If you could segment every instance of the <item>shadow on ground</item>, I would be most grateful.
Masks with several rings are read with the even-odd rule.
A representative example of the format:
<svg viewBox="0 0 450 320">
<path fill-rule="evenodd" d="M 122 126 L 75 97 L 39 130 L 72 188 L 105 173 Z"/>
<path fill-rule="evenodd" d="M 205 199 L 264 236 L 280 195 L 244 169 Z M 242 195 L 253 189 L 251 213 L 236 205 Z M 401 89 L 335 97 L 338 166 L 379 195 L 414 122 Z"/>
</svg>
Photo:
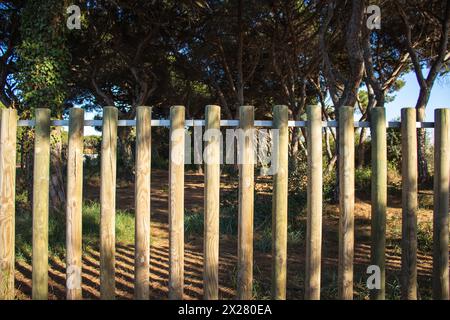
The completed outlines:
<svg viewBox="0 0 450 320">
<path fill-rule="evenodd" d="M 168 181 L 166 171 L 154 171 L 152 177 L 152 236 L 150 278 L 150 299 L 168 299 L 168 274 L 169 266 L 167 200 Z M 338 219 L 337 208 L 332 206 L 324 210 L 323 234 L 322 281 L 322 299 L 335 299 L 337 294 Z M 370 262 L 370 203 L 358 200 L 355 207 L 356 220 L 355 225 L 355 299 L 366 299 L 368 295 L 365 285 L 367 276 L 365 271 Z M 201 237 L 193 237 L 185 244 L 185 299 L 202 299 L 203 246 Z M 236 294 L 236 274 L 237 248 L 236 237 L 222 235 L 220 241 L 220 264 L 219 269 L 220 299 L 233 299 Z M 132 299 L 134 290 L 134 249 L 132 244 L 116 244 L 116 299 Z M 304 292 L 305 244 L 303 240 L 299 245 L 289 245 L 288 253 L 287 299 L 303 299 Z M 99 253 L 98 246 L 90 245 L 83 250 L 83 272 L 82 279 L 83 299 L 100 299 Z M 254 269 L 255 288 L 254 293 L 256 298 L 264 299 L 270 297 L 271 261 L 271 253 L 255 250 Z M 399 277 L 401 262 L 400 249 L 390 245 L 387 249 L 387 297 L 398 298 L 399 288 Z M 50 260 L 49 279 L 49 299 L 65 299 L 65 262 L 53 256 Z M 31 256 L 27 255 L 16 262 L 16 294 L 18 299 L 30 299 L 32 277 Z M 203 210 L 203 175 L 186 173 L 186 210 Z M 430 255 L 420 252 L 418 256 L 418 270 L 420 291 L 423 296 L 429 296 L 431 285 L 432 259 Z M 134 210 L 134 186 L 117 187 L 118 209 Z M 86 199 L 96 201 L 99 195 L 98 185 L 86 185 L 85 190 Z M 235 181 L 223 182 L 223 192 L 232 192 L 236 186 Z M 398 215 L 400 209 L 395 204 L 387 214 Z M 257 197 L 270 197 L 270 193 L 266 190 Z M 267 185 L 267 181 L 262 181 L 262 185 Z"/>
</svg>

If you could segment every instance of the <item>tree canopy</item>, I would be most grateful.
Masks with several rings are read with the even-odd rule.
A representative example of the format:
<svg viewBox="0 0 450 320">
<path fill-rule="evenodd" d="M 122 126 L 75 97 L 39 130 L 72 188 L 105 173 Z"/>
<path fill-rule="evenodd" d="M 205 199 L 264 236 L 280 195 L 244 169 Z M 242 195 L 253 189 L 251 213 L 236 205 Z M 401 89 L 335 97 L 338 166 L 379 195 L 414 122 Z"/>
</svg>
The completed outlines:
<svg viewBox="0 0 450 320">
<path fill-rule="evenodd" d="M 1 95 L 2 104 L 24 110 L 46 105 L 54 110 L 74 103 L 90 109 L 112 104 L 119 108 L 123 117 L 133 118 L 136 105 L 168 106 L 173 103 L 186 105 L 190 116 L 197 115 L 208 102 L 222 105 L 226 118 L 235 118 L 237 107 L 243 104 L 255 104 L 262 116 L 272 104 L 288 104 L 294 117 L 301 117 L 307 103 L 317 103 L 329 96 L 334 106 L 355 105 L 361 87 L 369 93 L 369 106 L 384 105 L 386 95 L 396 89 L 399 77 L 406 72 L 413 70 L 424 93 L 418 99 L 418 108 L 423 108 L 436 77 L 448 71 L 449 54 L 448 48 L 449 1 L 374 1 L 381 9 L 381 28 L 370 30 L 366 25 L 371 13 L 367 11 L 368 1 L 359 0 L 347 1 L 276 1 L 237 0 L 233 1 L 198 0 L 192 1 L 99 0 L 95 1 L 14 1 L 3 1 L 0 7 Z M 73 3 L 81 8 L 81 29 L 70 30 L 65 26 L 69 15 L 65 9 Z M 424 66 L 432 69 L 426 78 L 423 74 Z"/>
</svg>

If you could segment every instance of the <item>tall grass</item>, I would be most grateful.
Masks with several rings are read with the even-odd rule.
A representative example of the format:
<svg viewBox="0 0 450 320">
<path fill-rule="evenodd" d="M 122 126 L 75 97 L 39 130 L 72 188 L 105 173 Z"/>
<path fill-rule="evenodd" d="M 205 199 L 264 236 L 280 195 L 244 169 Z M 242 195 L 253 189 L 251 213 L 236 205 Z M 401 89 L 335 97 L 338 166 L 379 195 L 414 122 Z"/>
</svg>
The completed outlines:
<svg viewBox="0 0 450 320">
<path fill-rule="evenodd" d="M 23 206 L 18 206 L 19 208 L 16 219 L 16 255 L 18 259 L 30 259 L 32 251 L 32 215 L 30 210 L 23 209 Z M 100 226 L 100 204 L 93 202 L 88 202 L 83 205 L 82 229 L 83 239 L 83 247 L 97 246 L 99 242 Z M 65 255 L 66 227 L 66 220 L 64 215 L 53 213 L 49 214 L 49 255 L 63 259 Z M 117 210 L 116 215 L 116 242 L 124 244 L 130 244 L 134 243 L 134 213 L 127 211 Z"/>
</svg>

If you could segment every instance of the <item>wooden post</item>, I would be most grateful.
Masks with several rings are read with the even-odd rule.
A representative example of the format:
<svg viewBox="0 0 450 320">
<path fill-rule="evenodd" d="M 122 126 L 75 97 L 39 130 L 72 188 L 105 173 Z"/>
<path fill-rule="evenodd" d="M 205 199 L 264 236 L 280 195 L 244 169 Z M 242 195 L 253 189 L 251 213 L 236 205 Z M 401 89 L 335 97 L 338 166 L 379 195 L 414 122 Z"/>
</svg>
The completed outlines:
<svg viewBox="0 0 450 320">
<path fill-rule="evenodd" d="M 449 238 L 449 222 L 448 218 L 449 210 L 449 195 L 450 147 L 449 143 L 450 121 L 450 109 L 435 109 L 435 131 L 434 135 L 435 141 L 434 159 L 435 163 L 434 168 L 434 206 L 433 229 L 433 299 L 438 300 L 449 300 L 449 258 L 448 254 Z"/>
<path fill-rule="evenodd" d="M 116 172 L 118 110 L 114 107 L 105 107 L 103 114 L 103 126 L 101 156 L 101 210 L 100 233 L 100 275 L 101 299 L 106 300 L 111 300 L 115 299 L 115 232 Z"/>
<path fill-rule="evenodd" d="M 278 130 L 278 141 L 274 139 L 273 154 L 274 163 L 270 164 L 273 170 L 273 191 L 272 214 L 272 298 L 278 300 L 286 300 L 286 294 L 287 253 L 287 239 L 288 195 L 288 142 L 289 138 L 288 127 L 288 110 L 287 106 L 281 105 L 273 107 L 273 129 Z"/>
<path fill-rule="evenodd" d="M 149 299 L 150 255 L 150 230 L 151 176 L 151 114 L 152 108 L 143 106 L 137 108 L 136 127 L 136 170 L 135 193 L 135 265 L 135 298 L 139 300 L 145 300 Z"/>
<path fill-rule="evenodd" d="M 241 133 L 238 144 L 238 148 L 240 148 L 239 165 L 239 201 L 238 224 L 238 274 L 237 285 L 238 299 L 243 300 L 248 300 L 252 298 L 253 276 L 253 229 L 254 207 L 254 152 L 253 148 L 254 144 L 254 106 L 240 106 L 239 115 Z"/>
<path fill-rule="evenodd" d="M 417 299 L 417 187 L 417 170 L 418 166 L 417 157 L 417 140 L 416 117 L 416 110 L 413 108 L 405 108 L 401 110 L 401 128 L 402 150 L 402 299 L 414 300 Z"/>
<path fill-rule="evenodd" d="M 380 289 L 373 289 L 371 292 L 371 298 L 374 300 L 385 300 L 385 258 L 386 236 L 386 217 L 387 195 L 387 157 L 386 122 L 386 115 L 385 108 L 380 107 L 372 108 L 370 117 L 371 121 L 371 138 L 372 143 L 371 152 L 372 164 L 371 197 L 372 201 L 371 216 L 371 236 L 372 240 L 371 253 L 371 264 L 380 267 Z"/>
<path fill-rule="evenodd" d="M 35 116 L 36 120 L 35 133 L 34 158 L 33 185 L 33 234 L 32 257 L 32 298 L 35 300 L 44 300 L 48 299 L 48 227 L 49 205 L 49 186 L 50 164 L 50 109 L 35 109 Z"/>
<path fill-rule="evenodd" d="M 82 199 L 83 177 L 83 149 L 84 119 L 84 110 L 79 108 L 71 108 L 69 118 L 69 130 L 67 172 L 67 203 L 66 212 L 67 216 L 66 233 L 66 245 L 67 249 L 66 266 L 66 294 L 68 300 L 78 300 L 82 299 L 82 290 L 81 286 L 82 280 Z"/>
<path fill-rule="evenodd" d="M 220 123 L 220 106 L 208 105 L 205 111 L 205 142 L 206 140 L 204 155 L 205 159 L 205 178 L 204 201 L 204 213 L 205 211 L 204 223 L 204 300 L 218 300 L 218 280 L 219 258 L 219 217 L 220 195 L 220 160 L 221 146 Z"/>
<path fill-rule="evenodd" d="M 16 161 L 16 144 L 17 122 L 17 111 L 14 109 L 0 109 L 0 205 L 0 300 L 9 300 L 14 299 L 15 295 L 14 287 L 15 265 L 15 195 Z"/>
<path fill-rule="evenodd" d="M 185 110 L 184 106 L 172 106 L 170 112 L 171 125 L 170 130 L 169 165 L 169 238 L 170 242 L 169 263 L 170 267 L 169 276 L 169 299 L 174 300 L 179 300 L 183 299 L 184 276 L 184 179 L 185 139 L 184 127 L 185 125 Z"/>
<path fill-rule="evenodd" d="M 349 300 L 353 299 L 353 269 L 354 247 L 354 141 L 354 111 L 353 107 L 344 106 L 339 109 L 339 206 L 340 210 L 339 233 L 339 239 L 338 286 L 339 298 L 342 300 Z"/>
<path fill-rule="evenodd" d="M 305 299 L 310 300 L 320 300 L 321 276 L 321 254 L 322 232 L 322 159 L 322 111 L 320 106 L 307 106 L 307 136 L 308 158 L 308 175 L 307 198 L 307 229 L 306 252 L 305 292 Z"/>
</svg>

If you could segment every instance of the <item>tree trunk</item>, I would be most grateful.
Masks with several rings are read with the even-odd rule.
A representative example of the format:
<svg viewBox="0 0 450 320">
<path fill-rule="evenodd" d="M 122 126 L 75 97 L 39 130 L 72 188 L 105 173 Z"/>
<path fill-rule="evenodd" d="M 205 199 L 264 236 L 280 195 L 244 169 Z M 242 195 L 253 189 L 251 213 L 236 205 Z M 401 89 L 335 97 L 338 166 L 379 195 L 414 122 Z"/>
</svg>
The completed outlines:
<svg viewBox="0 0 450 320">
<path fill-rule="evenodd" d="M 293 128 L 292 135 L 291 148 L 291 152 L 293 161 L 293 165 L 296 167 L 298 163 L 299 151 L 299 147 L 301 135 L 300 128 Z"/>
<path fill-rule="evenodd" d="M 238 41 L 237 64 L 237 98 L 239 106 L 244 105 L 244 87 L 243 64 L 243 49 L 244 45 L 243 34 L 243 1 L 239 0 L 238 5 Z"/>
<path fill-rule="evenodd" d="M 331 149 L 330 140 L 330 134 L 328 129 L 332 129 L 330 128 L 324 128 L 325 136 L 326 151 L 327 155 L 328 162 L 330 163 L 332 158 L 333 158 L 333 154 Z"/>
<path fill-rule="evenodd" d="M 326 171 L 328 174 L 332 172 L 336 163 L 337 159 L 337 155 L 336 154 L 334 155 L 333 156 L 329 162 L 327 166 Z"/>
<path fill-rule="evenodd" d="M 132 127 L 118 127 L 118 161 L 120 164 L 119 169 L 124 177 L 128 179 L 133 176 L 134 168 L 134 157 L 132 145 Z"/>
<path fill-rule="evenodd" d="M 361 128 L 361 131 L 359 139 L 358 147 L 357 154 L 358 152 L 357 161 L 357 169 L 362 169 L 365 163 L 365 150 L 366 132 L 366 128 Z"/>
<path fill-rule="evenodd" d="M 336 129 L 335 136 L 336 136 L 335 145 L 335 186 L 333 194 L 332 201 L 335 203 L 339 203 L 339 175 L 339 144 L 340 138 L 339 131 L 339 127 L 337 127 Z M 339 109 L 335 108 L 335 119 L 338 124 L 339 124 Z"/>
<path fill-rule="evenodd" d="M 418 156 L 418 172 L 419 184 L 423 184 L 429 181 L 430 175 L 428 166 L 428 162 L 426 158 L 426 130 L 422 128 L 417 130 Z M 425 121 L 425 105 L 422 107 L 417 108 L 417 121 L 421 122 Z"/>
<path fill-rule="evenodd" d="M 33 183 L 25 183 L 28 182 L 33 181 L 33 156 L 34 136 L 33 132 L 30 128 L 26 128 L 22 136 L 22 140 L 23 158 L 24 156 L 23 163 L 22 173 L 26 187 L 28 203 L 32 205 L 33 197 Z"/>
<path fill-rule="evenodd" d="M 65 182 L 63 177 L 64 161 L 63 144 L 62 142 L 61 127 L 56 127 L 58 128 L 53 129 L 51 136 L 52 145 L 51 146 L 51 160 L 50 167 L 51 165 L 50 182 L 50 201 L 51 207 L 54 211 L 63 215 L 66 202 Z"/>
</svg>

